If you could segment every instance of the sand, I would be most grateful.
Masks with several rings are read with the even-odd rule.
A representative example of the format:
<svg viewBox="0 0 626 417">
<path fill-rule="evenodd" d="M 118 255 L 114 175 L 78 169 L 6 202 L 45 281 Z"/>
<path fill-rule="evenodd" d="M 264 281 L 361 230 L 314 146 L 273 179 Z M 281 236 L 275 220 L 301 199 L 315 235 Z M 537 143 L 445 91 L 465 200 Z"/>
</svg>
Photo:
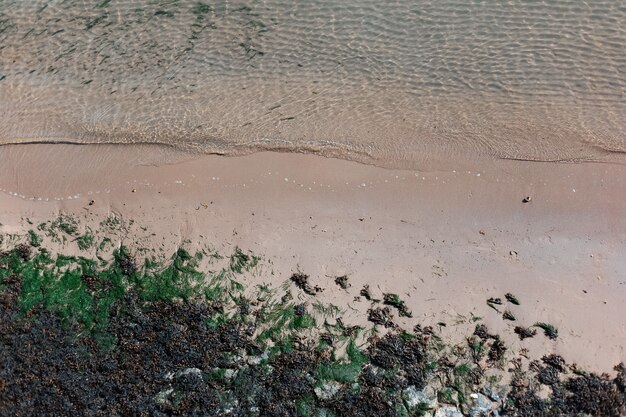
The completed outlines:
<svg viewBox="0 0 626 417">
<path fill-rule="evenodd" d="M 177 245 L 207 244 L 221 252 L 229 253 L 237 246 L 260 255 L 270 265 L 265 276 L 251 277 L 252 282 L 282 282 L 297 270 L 311 275 L 311 282 L 325 288 L 318 298 L 342 306 L 356 321 L 370 304 L 354 299 L 362 285 L 369 284 L 376 297 L 387 291 L 400 295 L 413 312 L 413 318 L 398 320 L 403 325 L 447 323 L 441 331 L 452 339 L 463 337 L 459 327 L 474 326 L 471 317 L 479 316 L 494 331 L 502 334 L 515 351 L 527 347 L 531 356 L 554 352 L 588 370 L 607 371 L 626 358 L 626 303 L 626 167 L 619 164 L 565 164 L 491 160 L 466 162 L 450 169 L 422 171 L 391 170 L 347 161 L 300 154 L 260 153 L 239 157 L 176 155 L 159 147 L 95 145 L 82 146 L 41 144 L 0 146 L 0 232 L 24 233 L 39 222 L 52 219 L 62 212 L 73 214 L 85 224 L 95 226 L 112 213 L 135 222 L 120 242 L 135 247 L 152 247 L 169 254 Z M 541 335 L 521 342 L 512 334 L 514 324 L 531 325 L 539 320 L 559 327 L 559 340 L 551 341 Z M 518 322 L 507 322 L 484 302 L 490 297 L 502 297 L 509 291 L 522 301 L 514 310 Z M 346 274 L 352 287 L 346 292 L 334 284 L 334 277 Z"/>
</svg>

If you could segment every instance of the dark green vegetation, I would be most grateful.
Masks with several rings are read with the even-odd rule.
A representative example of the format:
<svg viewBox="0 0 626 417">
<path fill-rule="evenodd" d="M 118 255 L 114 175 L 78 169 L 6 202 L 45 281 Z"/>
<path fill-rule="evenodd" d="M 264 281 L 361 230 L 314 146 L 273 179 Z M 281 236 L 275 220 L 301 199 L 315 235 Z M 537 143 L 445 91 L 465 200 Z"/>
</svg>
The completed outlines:
<svg viewBox="0 0 626 417">
<path fill-rule="evenodd" d="M 383 300 L 385 304 L 392 306 L 397 309 L 400 316 L 405 317 L 412 317 L 412 313 L 410 311 L 407 307 L 404 301 L 402 301 L 398 295 L 391 293 L 386 293 L 382 295 L 384 296 Z"/>
<path fill-rule="evenodd" d="M 505 298 L 511 303 L 515 305 L 520 305 L 520 303 L 517 297 L 514 295 L 510 293 L 506 293 L 508 294 L 505 294 Z"/>
<path fill-rule="evenodd" d="M 508 416 L 574 416 L 579 415 L 620 416 L 626 400 L 626 368 L 617 366 L 617 376 L 588 374 L 566 364 L 558 355 L 548 355 L 524 369 L 517 358 L 509 361 L 510 351 L 501 339 L 480 323 L 464 345 L 447 346 L 431 327 L 415 326 L 409 333 L 393 323 L 392 307 L 400 313 L 407 307 L 395 294 L 386 294 L 381 308 L 371 304 L 370 317 L 381 321 L 381 328 L 367 329 L 342 323 L 340 308 L 314 300 L 321 290 L 303 273 L 294 274 L 282 291 L 266 286 L 246 289 L 240 282 L 261 260 L 237 248 L 220 266 L 212 262 L 222 258 L 211 254 L 211 272 L 201 272 L 206 255 L 178 249 L 167 262 L 139 258 L 125 246 L 105 256 L 100 248 L 111 244 L 106 239 L 97 244 L 93 237 L 88 246 L 102 254 L 98 260 L 48 253 L 34 233 L 0 254 L 0 415 L 136 415 L 331 416 L 417 416 L 441 406 L 454 406 L 466 415 L 477 415 L 473 398 L 498 382 L 492 370 L 503 374 L 510 363 L 512 382 L 498 384 L 498 394 L 488 394 L 489 411 L 497 409 Z M 79 229 L 74 222 L 67 219 L 42 228 L 61 240 L 70 235 L 79 244 Z M 551 391 L 547 398 L 538 394 L 543 386 Z"/>
<path fill-rule="evenodd" d="M 544 332 L 545 336 L 549 338 L 554 340 L 558 338 L 558 329 L 554 326 L 548 323 L 538 322 L 540 323 L 535 323 L 534 327 L 535 326 L 541 328 Z"/>
</svg>

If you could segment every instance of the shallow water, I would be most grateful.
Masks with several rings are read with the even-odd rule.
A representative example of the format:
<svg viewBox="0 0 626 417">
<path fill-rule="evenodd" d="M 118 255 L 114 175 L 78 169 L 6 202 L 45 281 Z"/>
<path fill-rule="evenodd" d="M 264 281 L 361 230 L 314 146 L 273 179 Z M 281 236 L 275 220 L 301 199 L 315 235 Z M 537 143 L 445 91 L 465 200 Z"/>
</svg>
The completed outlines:
<svg viewBox="0 0 626 417">
<path fill-rule="evenodd" d="M 346 2 L 314 1 L 287 2 L 282 0 L 204 3 L 193 1 L 55 1 L 45 2 L 0 0 L 0 141 L 4 143 L 41 141 L 166 143 L 190 151 L 236 154 L 262 149 L 314 152 L 389 166 L 419 166 L 427 161 L 489 156 L 549 161 L 623 160 L 626 147 L 626 3 L 612 0 L 580 1 L 414 1 L 381 2 L 364 0 Z"/>
</svg>

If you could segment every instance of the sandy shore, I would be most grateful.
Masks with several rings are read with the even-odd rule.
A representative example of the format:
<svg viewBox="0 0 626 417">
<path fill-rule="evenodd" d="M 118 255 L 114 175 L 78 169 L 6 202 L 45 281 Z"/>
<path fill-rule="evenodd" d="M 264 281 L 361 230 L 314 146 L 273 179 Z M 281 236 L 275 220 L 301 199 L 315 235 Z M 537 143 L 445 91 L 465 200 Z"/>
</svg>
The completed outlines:
<svg viewBox="0 0 626 417">
<path fill-rule="evenodd" d="M 479 315 L 492 330 L 502 333 L 514 349 L 528 348 L 531 354 L 554 352 L 588 370 L 607 371 L 626 358 L 626 303 L 626 167 L 615 164 L 565 164 L 500 161 L 468 163 L 446 171 L 415 171 L 391 170 L 309 155 L 264 153 L 241 157 L 173 155 L 165 149 L 136 146 L 17 145 L 0 147 L 0 232 L 20 233 L 63 212 L 73 214 L 86 224 L 96 224 L 112 213 L 135 222 L 128 235 L 119 237 L 125 244 L 156 248 L 166 253 L 187 240 L 230 252 L 236 245 L 260 255 L 274 266 L 268 275 L 257 279 L 283 281 L 298 269 L 310 275 L 312 282 L 326 289 L 319 297 L 357 312 L 367 310 L 367 304 L 353 299 L 359 288 L 368 283 L 376 296 L 388 291 L 402 295 L 415 316 L 404 324 L 446 322 L 444 332 L 461 337 L 458 326 L 473 326 L 469 317 Z M 540 336 L 520 342 L 511 331 L 515 323 L 528 326 L 538 321 L 551 323 L 559 328 L 560 338 L 555 342 Z M 516 323 L 505 321 L 484 302 L 488 297 L 501 297 L 509 291 L 520 299 Z M 334 277 L 347 274 L 352 286 L 348 293 L 334 285 Z M 529 203 L 521 202 L 525 196 L 533 197 Z"/>
</svg>

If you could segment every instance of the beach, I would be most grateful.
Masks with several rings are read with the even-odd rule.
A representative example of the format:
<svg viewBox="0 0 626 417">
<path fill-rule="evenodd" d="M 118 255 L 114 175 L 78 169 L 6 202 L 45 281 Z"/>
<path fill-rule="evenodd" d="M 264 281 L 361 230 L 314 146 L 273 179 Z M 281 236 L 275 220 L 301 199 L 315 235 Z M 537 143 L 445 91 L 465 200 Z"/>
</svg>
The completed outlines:
<svg viewBox="0 0 626 417">
<path fill-rule="evenodd" d="M 50 145 L 9 145 L 0 147 L 1 233 L 24 234 L 35 225 L 65 213 L 96 231 L 101 221 L 112 214 L 135 224 L 114 243 L 169 254 L 184 243 L 194 249 L 203 245 L 228 253 L 238 246 L 271 261 L 271 273 L 254 278 L 247 286 L 269 281 L 277 285 L 299 270 L 311 276 L 311 282 L 325 289 L 318 297 L 327 302 L 349 307 L 346 315 L 362 322 L 369 304 L 353 299 L 365 284 L 375 293 L 401 294 L 414 314 L 412 320 L 400 319 L 405 326 L 446 324 L 441 333 L 457 340 L 474 324 L 470 317 L 479 317 L 516 349 L 529 349 L 531 356 L 554 352 L 590 371 L 605 371 L 626 358 L 623 341 L 626 336 L 624 293 L 626 289 L 624 250 L 626 246 L 626 199 L 625 168 L 618 164 L 565 164 L 512 161 L 495 161 L 472 167 L 465 163 L 452 170 L 428 171 L 393 170 L 312 155 L 263 153 L 240 157 L 201 156 L 178 153 L 157 147 Z M 530 325 L 547 321 L 560 329 L 558 341 L 538 337 L 520 341 L 510 329 L 515 325 Z M 485 302 L 491 297 L 501 297 L 506 293 L 516 294 L 522 304 L 515 310 L 516 322 L 505 320 Z M 333 283 L 334 277 L 347 275 L 353 291 L 342 291 Z"/>
<path fill-rule="evenodd" d="M 126 0 L 9 1 L 0 6 L 0 415 L 202 415 L 254 417 L 467 417 L 622 416 L 626 411 L 626 84 L 624 67 L 626 8 L 609 0 L 532 2 L 400 1 L 388 4 L 371 0 L 286 2 L 282 0 L 209 2 L 192 0 L 138 2 Z"/>
</svg>

